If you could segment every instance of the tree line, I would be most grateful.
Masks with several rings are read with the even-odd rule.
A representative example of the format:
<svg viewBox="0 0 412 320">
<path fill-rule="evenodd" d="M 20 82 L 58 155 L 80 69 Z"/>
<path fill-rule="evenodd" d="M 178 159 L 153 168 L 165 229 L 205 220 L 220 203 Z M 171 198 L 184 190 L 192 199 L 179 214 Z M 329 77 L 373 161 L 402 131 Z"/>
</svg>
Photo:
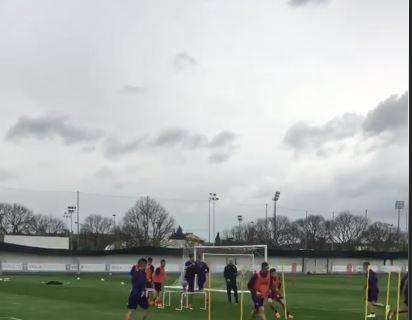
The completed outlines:
<svg viewBox="0 0 412 320">
<path fill-rule="evenodd" d="M 352 214 L 348 211 L 343 211 L 334 219 L 329 220 L 320 215 L 310 215 L 306 218 L 297 219 L 292 221 L 287 216 L 277 216 L 276 224 L 274 218 L 267 219 L 259 219 L 254 222 L 233 227 L 223 232 L 220 242 L 224 243 L 250 244 L 267 243 L 270 247 L 289 249 L 328 250 L 360 250 L 383 251 L 399 251 L 407 250 L 408 238 L 406 233 L 398 232 L 397 228 L 390 224 L 378 221 L 372 223 L 367 217 Z"/>
<path fill-rule="evenodd" d="M 363 216 L 354 215 L 346 211 L 338 214 L 335 219 L 329 220 L 319 215 L 310 215 L 306 218 L 291 220 L 285 216 L 278 216 L 275 223 L 274 219 L 259 219 L 251 223 L 246 223 L 235 226 L 223 232 L 216 240 L 216 244 L 229 244 L 233 245 L 252 244 L 267 244 L 271 247 L 284 249 L 333 250 L 361 250 L 390 251 L 407 250 L 408 240 L 407 233 L 399 233 L 393 225 L 378 221 L 372 223 Z M 172 234 L 176 232 L 174 219 L 162 205 L 154 199 L 149 197 L 141 197 L 136 202 L 123 216 L 116 226 L 113 219 L 97 214 L 91 214 L 85 217 L 80 226 L 80 235 L 72 235 L 63 220 L 55 217 L 38 214 L 19 204 L 0 203 L 0 234 L 45 235 L 66 236 L 71 235 L 72 248 L 101 250 L 110 245 L 114 248 L 127 248 L 143 246 L 164 246 Z"/>
<path fill-rule="evenodd" d="M 141 197 L 124 215 L 119 224 L 115 225 L 114 220 L 99 214 L 91 214 L 85 217 L 80 224 L 80 234 L 76 235 L 72 234 L 71 240 L 72 248 L 76 248 L 96 250 L 101 250 L 112 244 L 116 248 L 147 246 L 161 246 L 165 244 L 169 237 L 175 230 L 175 221 L 165 208 L 154 199 L 147 197 Z M 70 231 L 63 220 L 55 217 L 39 214 L 35 214 L 29 209 L 23 205 L 17 204 L 0 203 L 0 234 L 66 236 L 71 235 Z"/>
</svg>

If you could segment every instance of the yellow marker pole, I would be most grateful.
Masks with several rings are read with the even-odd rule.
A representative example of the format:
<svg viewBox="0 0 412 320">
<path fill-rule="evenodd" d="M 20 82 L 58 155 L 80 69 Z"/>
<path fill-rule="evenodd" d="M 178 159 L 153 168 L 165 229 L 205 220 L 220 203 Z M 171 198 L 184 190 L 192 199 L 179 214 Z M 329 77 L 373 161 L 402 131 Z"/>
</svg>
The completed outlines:
<svg viewBox="0 0 412 320">
<path fill-rule="evenodd" d="M 368 266 L 367 270 L 366 283 L 365 298 L 365 302 L 364 319 L 367 320 L 368 310 L 368 300 L 369 282 L 369 276 L 370 266 Z"/>
<path fill-rule="evenodd" d="M 391 277 L 391 273 L 390 270 L 388 274 L 387 287 L 386 297 L 385 314 L 385 319 L 387 319 L 390 309 L 390 295 Z"/>
<path fill-rule="evenodd" d="M 282 283 L 283 293 L 284 305 L 285 319 L 288 319 L 287 312 L 287 307 L 286 290 L 286 285 L 284 272 L 283 267 L 282 265 Z"/>
<path fill-rule="evenodd" d="M 400 298 L 400 294 L 401 278 L 401 273 L 399 270 L 398 274 L 398 278 L 397 293 L 397 299 L 396 316 L 396 320 L 399 320 L 399 312 Z"/>
<path fill-rule="evenodd" d="M 208 283 L 209 288 L 208 295 L 208 320 L 211 320 L 211 291 L 210 291 L 212 286 L 211 285 L 211 281 L 212 277 L 211 276 L 211 272 L 209 272 L 209 279 Z"/>
<path fill-rule="evenodd" d="M 244 279 L 244 273 L 242 272 L 240 288 L 241 292 L 241 296 L 240 309 L 240 320 L 243 320 L 243 303 L 244 295 L 243 291 Z"/>
</svg>

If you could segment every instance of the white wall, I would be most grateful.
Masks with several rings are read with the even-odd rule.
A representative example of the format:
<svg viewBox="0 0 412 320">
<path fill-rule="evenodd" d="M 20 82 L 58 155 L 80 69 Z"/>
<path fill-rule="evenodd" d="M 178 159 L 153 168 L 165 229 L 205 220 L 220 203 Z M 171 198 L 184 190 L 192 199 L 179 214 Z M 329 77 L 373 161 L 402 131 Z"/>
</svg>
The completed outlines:
<svg viewBox="0 0 412 320">
<path fill-rule="evenodd" d="M 125 273 L 130 271 L 130 269 L 142 255 L 118 255 L 96 256 L 70 256 L 44 255 L 2 252 L 0 250 L 0 271 L 7 272 L 76 272 L 80 266 L 80 272 L 100 272 Z M 391 263 L 387 260 L 384 266 L 384 260 L 340 258 L 305 258 L 305 262 L 301 257 L 275 257 L 271 256 L 268 261 L 271 267 L 275 267 L 281 271 L 283 267 L 284 272 L 292 272 L 292 265 L 296 266 L 296 272 L 327 273 L 346 273 L 347 265 L 351 263 L 354 273 L 362 272 L 362 265 L 364 261 L 369 261 L 373 269 L 379 272 L 383 272 L 400 270 L 405 271 L 409 262 L 405 259 L 395 260 Z M 183 267 L 183 258 L 180 256 L 160 256 L 152 255 L 155 265 L 159 264 L 161 259 L 166 259 L 167 263 L 167 270 L 170 272 L 181 272 Z M 212 272 L 221 273 L 228 258 L 224 257 L 209 257 L 207 260 Z M 237 263 L 240 265 L 250 265 L 251 262 L 249 258 L 241 258 Z M 262 258 L 256 258 L 254 269 L 258 269 L 263 260 Z"/>
<path fill-rule="evenodd" d="M 25 246 L 35 247 L 39 248 L 56 249 L 69 249 L 69 237 L 58 237 L 36 236 L 12 235 L 4 235 L 4 242 L 7 243 Z"/>
</svg>

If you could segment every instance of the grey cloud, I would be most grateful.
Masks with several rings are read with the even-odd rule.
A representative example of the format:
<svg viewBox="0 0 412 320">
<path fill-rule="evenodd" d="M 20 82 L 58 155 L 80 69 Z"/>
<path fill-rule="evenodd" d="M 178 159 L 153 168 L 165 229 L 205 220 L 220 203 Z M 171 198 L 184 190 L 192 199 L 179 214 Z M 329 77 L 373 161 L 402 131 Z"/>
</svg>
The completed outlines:
<svg viewBox="0 0 412 320">
<path fill-rule="evenodd" d="M 290 0 L 288 1 L 289 5 L 296 7 L 303 6 L 310 4 L 324 4 L 328 2 L 330 0 Z"/>
<path fill-rule="evenodd" d="M 363 129 L 366 135 L 378 135 L 384 132 L 401 129 L 407 128 L 408 122 L 408 92 L 405 92 L 402 96 L 394 95 L 390 97 L 386 100 L 382 102 L 374 109 L 368 112 L 365 120 L 363 124 Z"/>
<path fill-rule="evenodd" d="M 160 134 L 153 142 L 153 146 L 173 146 L 180 145 L 184 147 L 196 149 L 197 148 L 211 148 L 209 149 L 231 147 L 236 139 L 236 135 L 230 131 L 223 131 L 215 135 L 210 141 L 205 135 L 199 134 L 195 134 L 191 133 L 187 130 L 181 129 L 167 129 L 160 133 Z"/>
<path fill-rule="evenodd" d="M 221 132 L 215 136 L 213 138 L 208 145 L 208 146 L 212 148 L 223 147 L 233 144 L 236 138 L 236 136 L 233 132 L 227 131 L 223 131 Z"/>
<path fill-rule="evenodd" d="M 351 113 L 347 113 L 340 117 L 337 117 L 321 125 L 311 125 L 305 122 L 300 122 L 293 125 L 286 132 L 283 142 L 289 147 L 293 149 L 297 152 L 314 151 L 317 156 L 325 157 L 333 153 L 339 152 L 345 149 L 345 139 L 353 137 L 359 134 L 361 145 L 369 146 L 366 150 L 371 151 L 384 145 L 391 144 L 403 144 L 407 139 L 408 117 L 408 92 L 400 96 L 394 95 L 383 101 L 375 108 L 369 111 L 365 118 L 361 115 Z M 369 138 L 368 144 L 365 144 L 366 138 Z"/>
<path fill-rule="evenodd" d="M 17 123 L 12 126 L 8 131 L 6 135 L 6 140 L 17 140 L 26 138 L 47 139 L 60 138 L 67 145 L 78 143 L 98 140 L 103 134 L 101 131 L 77 125 L 73 125 L 71 120 L 63 116 L 54 116 L 46 115 L 35 118 L 36 117 L 23 116 L 18 119 Z"/>
<path fill-rule="evenodd" d="M 179 144 L 183 142 L 187 139 L 191 137 L 188 131 L 183 129 L 168 129 L 160 133 L 160 134 L 155 140 L 153 143 L 156 146 L 173 146 L 177 144 Z"/>
<path fill-rule="evenodd" d="M 229 152 L 213 152 L 209 157 L 209 162 L 211 163 L 215 163 L 217 164 L 222 163 L 226 161 L 230 158 L 232 154 Z"/>
<path fill-rule="evenodd" d="M 145 93 L 145 88 L 140 86 L 132 85 L 126 85 L 122 88 L 121 92 L 126 94 L 137 95 L 141 95 Z"/>
<path fill-rule="evenodd" d="M 137 151 L 142 147 L 144 143 L 144 139 L 136 139 L 128 141 L 125 142 L 113 137 L 106 139 L 105 143 L 104 144 L 104 153 L 106 157 L 111 158 L 116 157 L 121 155 L 133 153 Z"/>
<path fill-rule="evenodd" d="M 185 52 L 181 52 L 177 54 L 176 54 L 174 58 L 174 66 L 177 71 L 182 71 L 195 66 L 198 64 L 195 58 L 191 56 Z"/>
<path fill-rule="evenodd" d="M 133 153 L 141 149 L 147 150 L 153 148 L 165 148 L 179 147 L 185 149 L 209 150 L 214 152 L 210 156 L 211 162 L 218 163 L 228 160 L 236 148 L 235 144 L 236 136 L 233 132 L 227 131 L 220 132 L 210 139 L 205 135 L 191 132 L 187 130 L 179 128 L 165 129 L 152 139 L 146 136 L 138 139 L 131 140 L 127 142 L 123 142 L 116 138 L 107 139 L 104 146 L 104 152 L 107 157 L 113 157 L 125 154 Z"/>
<path fill-rule="evenodd" d="M 305 122 L 300 122 L 293 125 L 286 132 L 284 139 L 284 143 L 297 151 L 302 151 L 310 149 L 317 150 L 324 146 L 327 142 L 333 142 L 349 138 L 360 132 L 364 117 L 363 116 L 351 113 L 347 113 L 340 117 L 336 117 L 322 125 L 314 126 L 316 125 L 311 125 Z"/>
</svg>

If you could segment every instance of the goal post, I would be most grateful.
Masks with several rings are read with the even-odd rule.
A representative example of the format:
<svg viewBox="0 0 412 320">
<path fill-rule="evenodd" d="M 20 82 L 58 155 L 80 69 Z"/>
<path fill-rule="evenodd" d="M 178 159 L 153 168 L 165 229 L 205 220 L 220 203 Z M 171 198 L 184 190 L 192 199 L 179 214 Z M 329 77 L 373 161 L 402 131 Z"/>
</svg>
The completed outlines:
<svg viewBox="0 0 412 320">
<path fill-rule="evenodd" d="M 230 260 L 237 266 L 239 273 L 238 283 L 237 283 L 239 303 L 239 319 L 243 320 L 244 316 L 244 295 L 249 294 L 249 290 L 247 290 L 245 282 L 246 278 L 258 269 L 257 261 L 262 262 L 268 260 L 268 250 L 267 245 L 244 245 L 242 246 L 195 246 L 193 249 L 193 256 L 198 259 L 201 259 L 209 265 L 208 285 L 206 289 L 208 300 L 207 312 L 208 311 L 208 320 L 217 319 L 212 314 L 212 309 L 215 299 L 212 297 L 217 294 L 226 294 L 227 292 L 225 281 L 223 281 L 223 270 Z"/>
</svg>

